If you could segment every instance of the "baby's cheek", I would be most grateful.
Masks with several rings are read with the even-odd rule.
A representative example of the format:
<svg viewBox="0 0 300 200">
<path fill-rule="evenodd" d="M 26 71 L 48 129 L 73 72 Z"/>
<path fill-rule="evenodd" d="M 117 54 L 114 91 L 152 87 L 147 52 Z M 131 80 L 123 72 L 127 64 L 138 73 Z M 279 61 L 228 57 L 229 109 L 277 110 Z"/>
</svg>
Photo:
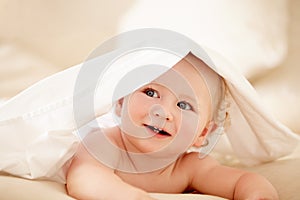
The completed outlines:
<svg viewBox="0 0 300 200">
<path fill-rule="evenodd" d="M 201 124 L 198 116 L 190 114 L 191 115 L 185 116 L 183 113 L 183 115 L 180 122 L 179 123 L 179 135 L 178 135 L 181 139 L 185 141 L 184 143 L 188 145 L 189 145 L 192 143 L 193 143 L 195 137 L 198 135 L 201 128 Z"/>
<path fill-rule="evenodd" d="M 128 99 L 128 108 L 127 112 L 128 112 L 131 118 L 132 119 L 136 119 L 136 118 L 144 116 L 147 111 L 147 101 L 144 100 L 144 96 L 143 98 L 141 95 L 134 95 L 133 97 Z"/>
</svg>

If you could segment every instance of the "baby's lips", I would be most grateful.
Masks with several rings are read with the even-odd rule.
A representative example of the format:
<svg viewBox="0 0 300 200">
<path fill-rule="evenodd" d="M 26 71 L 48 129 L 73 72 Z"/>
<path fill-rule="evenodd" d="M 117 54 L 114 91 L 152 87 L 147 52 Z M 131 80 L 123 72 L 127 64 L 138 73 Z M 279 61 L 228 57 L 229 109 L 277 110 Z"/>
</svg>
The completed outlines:
<svg viewBox="0 0 300 200">
<path fill-rule="evenodd" d="M 171 133 L 167 131 L 163 128 L 159 128 L 159 126 L 151 125 L 144 124 L 144 125 L 154 131 L 155 133 L 164 135 L 168 136 L 172 136 L 172 134 L 169 134 Z"/>
</svg>

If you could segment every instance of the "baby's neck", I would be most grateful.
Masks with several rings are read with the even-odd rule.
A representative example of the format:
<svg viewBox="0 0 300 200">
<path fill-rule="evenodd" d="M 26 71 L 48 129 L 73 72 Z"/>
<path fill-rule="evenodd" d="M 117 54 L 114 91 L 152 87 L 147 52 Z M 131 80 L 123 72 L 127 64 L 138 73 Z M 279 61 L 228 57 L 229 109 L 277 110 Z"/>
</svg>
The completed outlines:
<svg viewBox="0 0 300 200">
<path fill-rule="evenodd" d="M 178 156 L 172 158 L 171 156 L 164 156 L 160 153 L 156 152 L 145 153 L 140 151 L 136 148 L 128 141 L 126 141 L 126 137 L 122 137 L 122 133 L 118 127 L 114 127 L 105 129 L 104 133 L 111 142 L 119 149 L 118 152 L 119 159 L 118 164 L 116 167 L 116 170 L 132 172 L 133 173 L 143 173 L 154 172 L 159 174 L 175 162 L 178 158 Z"/>
</svg>

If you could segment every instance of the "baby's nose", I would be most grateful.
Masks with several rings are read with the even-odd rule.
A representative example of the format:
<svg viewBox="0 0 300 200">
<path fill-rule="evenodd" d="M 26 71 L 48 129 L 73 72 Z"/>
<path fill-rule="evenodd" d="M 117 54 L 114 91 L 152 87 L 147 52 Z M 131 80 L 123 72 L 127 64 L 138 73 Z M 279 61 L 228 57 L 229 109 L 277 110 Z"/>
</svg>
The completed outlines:
<svg viewBox="0 0 300 200">
<path fill-rule="evenodd" d="M 173 116 L 170 110 L 163 107 L 162 105 L 157 104 L 153 106 L 150 109 L 150 115 L 156 118 L 160 118 L 164 119 L 168 121 L 172 121 L 173 120 Z"/>
</svg>

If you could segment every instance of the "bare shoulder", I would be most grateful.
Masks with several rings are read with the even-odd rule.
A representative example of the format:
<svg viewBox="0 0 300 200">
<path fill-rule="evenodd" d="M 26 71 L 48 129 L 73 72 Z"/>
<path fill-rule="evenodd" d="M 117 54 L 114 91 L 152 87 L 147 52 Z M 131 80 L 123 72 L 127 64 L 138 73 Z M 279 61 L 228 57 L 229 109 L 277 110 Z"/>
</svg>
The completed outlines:
<svg viewBox="0 0 300 200">
<path fill-rule="evenodd" d="M 177 179 L 181 179 L 181 182 L 185 182 L 187 190 L 194 189 L 199 189 L 193 187 L 194 182 L 195 179 L 199 180 L 207 178 L 207 174 L 209 174 L 209 171 L 213 169 L 219 165 L 218 162 L 209 156 L 206 157 L 202 159 L 199 158 L 198 153 L 193 152 L 189 153 L 186 153 L 181 156 L 171 167 L 172 167 L 172 178 L 177 177 Z"/>
<path fill-rule="evenodd" d="M 82 162 L 93 162 L 95 160 L 93 156 L 89 153 L 85 146 L 81 143 L 78 147 L 78 148 L 74 157 L 73 161 Z"/>
<path fill-rule="evenodd" d="M 200 159 L 197 153 L 188 153 L 190 154 L 185 154 L 182 158 L 181 164 L 184 169 L 188 173 L 189 179 L 189 184 L 188 189 L 195 190 L 201 193 L 209 194 L 213 194 L 219 196 L 227 197 L 231 197 L 234 186 L 237 179 L 237 175 L 240 172 L 234 172 L 234 170 L 228 167 L 220 165 L 219 162 L 210 156 L 205 157 Z"/>
<path fill-rule="evenodd" d="M 126 183 L 117 176 L 114 172 L 114 170 L 106 166 L 93 157 L 90 153 L 84 146 L 85 145 L 80 145 L 76 154 L 72 162 L 67 174 L 67 183 L 66 185 L 68 194 L 73 197 L 77 199 L 123 199 L 124 197 L 128 197 L 128 199 L 152 199 L 147 193 Z M 118 191 L 117 193 L 114 191 Z"/>
<path fill-rule="evenodd" d="M 208 181 L 216 181 L 219 177 L 214 176 L 217 174 L 221 175 L 226 174 L 236 173 L 238 174 L 243 172 L 240 170 L 221 165 L 219 162 L 209 155 L 203 158 L 199 158 L 199 154 L 195 152 L 191 152 L 193 153 L 188 153 L 184 155 L 183 156 L 180 164 L 185 171 L 189 173 L 189 176 L 193 179 L 192 182 L 197 182 L 198 185 L 199 181 L 200 180 L 204 180 L 204 179 Z"/>
<path fill-rule="evenodd" d="M 180 163 L 185 169 L 186 170 L 191 170 L 192 172 L 196 172 L 193 170 L 200 170 L 203 172 L 207 171 L 205 170 L 209 170 L 212 168 L 219 166 L 219 163 L 213 158 L 209 156 L 207 156 L 203 158 L 199 158 L 199 154 L 195 152 L 190 152 L 192 153 L 187 153 L 183 155 L 181 160 Z"/>
<path fill-rule="evenodd" d="M 93 157 L 84 146 L 85 145 L 80 144 L 68 170 L 67 175 L 67 182 L 74 179 L 75 178 L 82 178 L 83 173 L 86 177 L 95 172 L 99 173 L 100 169 L 102 171 L 109 171 L 113 172 L 113 171 L 104 166 Z"/>
</svg>

